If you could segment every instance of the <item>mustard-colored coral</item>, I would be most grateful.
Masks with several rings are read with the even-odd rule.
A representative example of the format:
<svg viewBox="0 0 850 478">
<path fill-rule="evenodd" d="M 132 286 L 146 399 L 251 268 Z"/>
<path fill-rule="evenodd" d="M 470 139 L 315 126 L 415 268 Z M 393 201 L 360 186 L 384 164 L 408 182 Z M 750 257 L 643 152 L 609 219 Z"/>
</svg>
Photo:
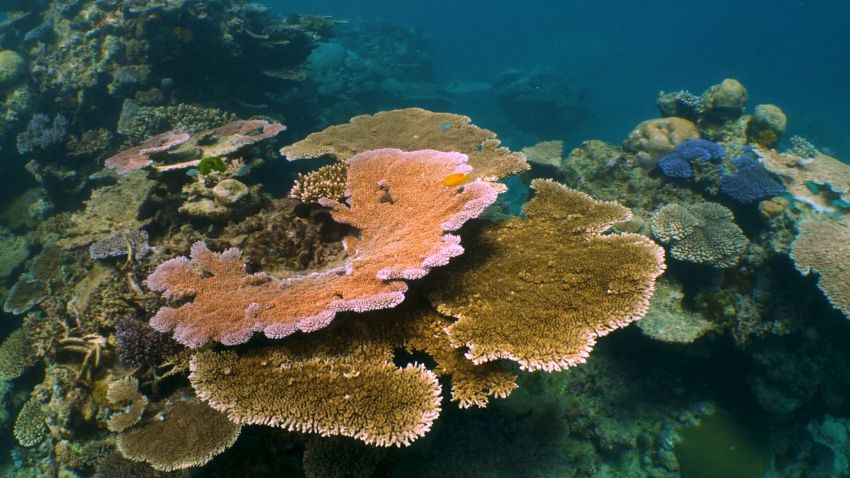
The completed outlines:
<svg viewBox="0 0 850 478">
<path fill-rule="evenodd" d="M 727 268 L 736 265 L 746 250 L 749 242 L 735 222 L 733 212 L 718 203 L 704 202 L 685 207 L 679 204 L 669 204 L 655 212 L 650 221 L 650 226 L 653 236 L 661 242 L 670 244 L 670 253 L 674 258 L 684 261 L 711 265 L 718 268 Z"/>
<path fill-rule="evenodd" d="M 338 201 L 342 201 L 346 189 L 347 169 L 347 164 L 338 162 L 330 165 L 324 166 L 312 172 L 300 174 L 294 184 L 289 194 L 289 197 L 304 202 L 316 202 L 322 198 Z"/>
<path fill-rule="evenodd" d="M 790 256 L 794 262 L 797 269 L 804 275 L 814 272 L 819 273 L 818 286 L 829 300 L 831 304 L 850 318 L 850 263 L 850 225 L 846 222 L 840 222 L 817 220 L 804 220 L 799 225 L 799 233 L 793 244 Z"/>
<path fill-rule="evenodd" d="M 36 355 L 31 342 L 24 328 L 18 328 L 7 336 L 0 346 L 0 380 L 11 380 L 21 376 L 27 368 L 34 364 L 36 359 Z"/>
<path fill-rule="evenodd" d="M 472 125 L 470 117 L 448 113 L 437 113 L 419 108 L 408 108 L 381 112 L 374 115 L 363 115 L 352 118 L 349 123 L 330 127 L 282 149 L 281 153 L 289 160 L 305 159 L 330 156 L 341 162 L 358 153 L 369 150 L 384 148 L 396 148 L 406 151 L 429 149 L 447 152 L 460 152 L 467 155 L 477 177 L 490 180 L 499 179 L 525 170 L 529 167 L 523 154 L 512 152 L 501 145 L 494 132 Z"/>
<path fill-rule="evenodd" d="M 107 399 L 114 404 L 124 407 L 124 410 L 113 412 L 107 420 L 107 427 L 110 431 L 117 432 L 121 432 L 134 425 L 139 422 L 148 403 L 148 399 L 138 391 L 138 380 L 133 377 L 124 377 L 109 384 L 107 392 Z"/>
<path fill-rule="evenodd" d="M 197 399 L 190 400 L 177 400 L 166 405 L 164 409 L 144 422 L 128 429 L 119 434 L 115 445 L 125 458 L 134 461 L 145 461 L 158 471 L 170 471 L 203 465 L 232 445 L 240 435 L 241 427 L 233 423 L 224 416 Z"/>
<path fill-rule="evenodd" d="M 517 218 L 485 227 L 474 249 L 437 278 L 441 285 L 431 298 L 439 311 L 460 319 L 448 328 L 449 339 L 455 347 L 468 347 L 467 357 L 477 364 L 498 359 L 514 360 L 527 370 L 558 370 L 579 364 L 587 358 L 597 338 L 642 317 L 647 311 L 655 280 L 664 271 L 663 250 L 645 237 L 635 234 L 601 235 L 612 226 L 630 217 L 630 210 L 616 203 L 596 201 L 589 196 L 549 180 L 535 180 L 531 185 L 538 193 L 524 208 L 527 219 Z"/>
<path fill-rule="evenodd" d="M 207 351 L 197 353 L 192 359 L 190 380 L 198 395 L 213 407 L 225 413 L 236 423 L 276 426 L 300 432 L 347 436 L 378 446 L 407 445 L 427 432 L 440 412 L 440 388 L 436 376 L 421 365 L 412 364 L 398 368 L 367 344 L 363 344 L 361 352 L 339 355 L 314 354 L 297 355 L 281 347 L 269 347 L 253 350 L 240 355 L 232 351 L 218 353 Z"/>
</svg>

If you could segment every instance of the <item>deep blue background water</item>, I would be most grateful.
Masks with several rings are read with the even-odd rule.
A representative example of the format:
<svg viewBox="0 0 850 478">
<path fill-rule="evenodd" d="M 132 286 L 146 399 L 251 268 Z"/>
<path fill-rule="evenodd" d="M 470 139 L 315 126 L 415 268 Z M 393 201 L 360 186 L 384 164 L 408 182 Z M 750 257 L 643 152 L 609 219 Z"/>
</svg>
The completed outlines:
<svg viewBox="0 0 850 478">
<path fill-rule="evenodd" d="M 697 93 L 728 76 L 740 79 L 749 90 L 751 107 L 760 102 L 778 103 L 789 116 L 789 134 L 801 134 L 822 147 L 828 147 L 845 160 L 850 159 L 850 93 L 850 2 L 842 0 L 807 1 L 791 0 L 741 2 L 730 0 L 655 1 L 608 0 L 604 2 L 552 0 L 516 2 L 485 0 L 440 1 L 428 0 L 296 0 L 268 3 L 282 13 L 296 12 L 329 15 L 342 20 L 360 16 L 383 19 L 425 30 L 432 46 L 439 81 L 486 80 L 505 68 L 529 68 L 549 64 L 572 83 L 588 87 L 594 116 L 563 135 L 570 143 L 591 137 L 620 142 L 638 121 L 658 115 L 653 104 L 659 90 L 688 89 Z M 476 122 L 488 127 L 488 120 L 468 111 L 456 111 L 471 114 Z"/>
</svg>

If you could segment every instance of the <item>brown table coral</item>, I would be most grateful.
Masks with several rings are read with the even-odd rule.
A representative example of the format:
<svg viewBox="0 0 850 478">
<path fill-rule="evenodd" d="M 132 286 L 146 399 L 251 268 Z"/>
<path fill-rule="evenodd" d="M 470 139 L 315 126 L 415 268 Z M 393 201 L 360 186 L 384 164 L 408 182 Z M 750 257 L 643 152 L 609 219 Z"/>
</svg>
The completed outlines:
<svg viewBox="0 0 850 478">
<path fill-rule="evenodd" d="M 579 364 L 586 359 L 597 338 L 642 317 L 647 311 L 655 280 L 664 270 L 663 250 L 645 237 L 635 234 L 602 235 L 611 225 L 630 218 L 630 210 L 616 203 L 595 201 L 589 196 L 549 180 L 536 180 L 531 184 L 538 194 L 523 208 L 528 219 L 516 218 L 484 228 L 474 250 L 438 278 L 442 283 L 431 299 L 439 311 L 459 319 L 447 329 L 452 345 L 469 347 L 466 356 L 476 364 L 504 358 L 518 362 L 524 370 L 558 370 Z"/>
</svg>

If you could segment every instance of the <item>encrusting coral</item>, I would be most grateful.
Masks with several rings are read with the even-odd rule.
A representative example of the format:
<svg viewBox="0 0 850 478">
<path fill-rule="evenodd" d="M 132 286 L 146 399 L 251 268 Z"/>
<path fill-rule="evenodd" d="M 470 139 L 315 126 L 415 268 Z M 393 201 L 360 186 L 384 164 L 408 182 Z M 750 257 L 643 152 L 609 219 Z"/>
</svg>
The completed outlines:
<svg viewBox="0 0 850 478">
<path fill-rule="evenodd" d="M 727 268 L 736 265 L 746 250 L 749 242 L 735 222 L 733 212 L 718 203 L 704 202 L 685 207 L 679 204 L 670 204 L 656 211 L 650 220 L 650 226 L 653 237 L 664 243 L 670 244 L 670 253 L 672 257 L 684 261 L 711 265 L 718 268 Z"/>
<path fill-rule="evenodd" d="M 538 193 L 523 209 L 527 219 L 516 218 L 484 228 L 474 250 L 436 279 L 442 284 L 431 299 L 440 312 L 459 319 L 446 330 L 454 347 L 469 347 L 465 356 L 477 364 L 499 359 L 514 360 L 527 370 L 560 370 L 584 362 L 599 337 L 641 318 L 647 311 L 655 280 L 664 270 L 663 250 L 645 237 L 631 233 L 601 235 L 614 224 L 629 219 L 630 211 L 617 203 L 595 201 L 589 196 L 549 180 L 534 180 L 531 185 Z"/>
<path fill-rule="evenodd" d="M 213 254 L 202 242 L 192 246 L 191 258 L 179 257 L 161 264 L 147 279 L 147 286 L 172 299 L 192 298 L 192 302 L 176 307 L 163 307 L 151 320 L 151 325 L 159 331 L 175 330 L 175 338 L 186 346 L 197 347 L 211 340 L 230 345 L 246 342 L 254 332 L 263 331 L 267 337 L 281 338 L 300 330 L 309 332 L 325 327 L 339 311 L 360 312 L 392 307 L 402 302 L 407 286 L 403 279 L 416 279 L 425 276 L 430 268 L 446 264 L 450 258 L 463 253 L 459 236 L 450 234 L 494 202 L 502 187 L 479 179 L 459 187 L 447 187 L 441 182 L 447 176 L 471 171 L 465 155 L 430 150 L 407 153 L 391 148 L 362 153 L 348 160 L 348 204 L 324 202 L 333 209 L 332 218 L 359 230 L 358 237 L 350 236 L 343 241 L 350 256 L 344 265 L 325 272 L 282 279 L 262 273 L 248 274 L 236 248 Z"/>
<path fill-rule="evenodd" d="M 116 443 L 118 449 L 125 458 L 135 461 L 145 461 L 158 471 L 170 471 L 203 465 L 235 443 L 241 431 L 241 427 L 197 399 L 179 400 L 168 400 L 163 404 L 157 404 L 160 411 L 141 423 L 125 430 L 119 434 Z"/>
<path fill-rule="evenodd" d="M 488 180 L 495 180 L 524 171 L 529 167 L 523 154 L 512 152 L 501 145 L 494 132 L 474 126 L 469 117 L 448 113 L 437 113 L 419 108 L 409 108 L 380 112 L 374 115 L 363 115 L 352 118 L 349 123 L 330 127 L 310 135 L 305 139 L 281 149 L 281 153 L 289 160 L 305 159 L 330 156 L 341 162 L 360 152 L 381 148 L 396 148 L 406 151 L 429 149 L 447 152 L 458 152 L 466 154 L 476 176 Z"/>
<path fill-rule="evenodd" d="M 850 258 L 850 226 L 845 222 L 841 222 L 821 220 L 804 220 L 799 225 L 799 233 L 792 245 L 790 256 L 799 272 L 805 275 L 815 272 L 819 274 L 818 285 L 833 306 L 843 312 L 845 316 L 850 317 L 850 290 L 847 285 L 850 281 L 850 266 L 848 262 Z"/>
</svg>

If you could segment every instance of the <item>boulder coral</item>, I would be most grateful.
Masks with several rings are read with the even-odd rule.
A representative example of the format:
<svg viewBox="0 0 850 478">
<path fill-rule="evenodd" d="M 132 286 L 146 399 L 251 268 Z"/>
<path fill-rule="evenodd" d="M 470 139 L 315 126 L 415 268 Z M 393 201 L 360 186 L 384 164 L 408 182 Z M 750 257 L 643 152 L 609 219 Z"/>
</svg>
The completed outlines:
<svg viewBox="0 0 850 478">
<path fill-rule="evenodd" d="M 405 153 L 396 149 L 383 149 L 361 153 L 348 160 L 347 187 L 350 191 L 347 204 L 328 201 L 322 203 L 332 208 L 332 219 L 358 229 L 359 235 L 346 237 L 343 243 L 349 255 L 343 266 L 319 273 L 282 278 L 263 273 L 248 274 L 236 248 L 218 254 L 210 251 L 204 243 L 197 243 L 192 248 L 191 258 L 179 257 L 161 264 L 147 279 L 147 286 L 171 299 L 193 299 L 178 307 L 164 307 L 151 319 L 151 325 L 162 332 L 174 330 L 176 340 L 196 348 L 211 340 L 230 345 L 246 342 L 255 332 L 264 332 L 268 337 L 281 338 L 298 331 L 313 331 L 327 326 L 338 312 L 351 311 L 359 312 L 394 307 L 403 301 L 407 287 L 404 281 L 424 277 L 431 268 L 447 264 L 449 259 L 462 253 L 459 236 L 447 233 L 457 230 L 468 220 L 477 216 L 493 203 L 503 186 L 478 179 L 459 187 L 448 187 L 442 182 L 448 175 L 471 172 L 466 155 L 428 150 Z"/>
<path fill-rule="evenodd" d="M 670 117 L 643 121 L 635 127 L 623 144 L 624 149 L 635 154 L 638 158 L 641 165 L 646 169 L 654 168 L 658 159 L 663 155 L 671 151 L 682 142 L 700 138 L 700 133 L 695 124 L 687 119 L 676 117 Z"/>
<path fill-rule="evenodd" d="M 458 320 L 446 329 L 453 347 L 467 347 L 466 357 L 476 364 L 502 359 L 515 361 L 525 370 L 561 370 L 584 362 L 599 337 L 641 318 L 647 312 L 655 281 L 665 268 L 662 249 L 644 236 L 629 233 L 603 235 L 613 224 L 629 219 L 631 212 L 617 203 L 596 201 L 589 196 L 552 181 L 538 179 L 531 183 L 537 194 L 524 208 L 525 218 L 516 218 L 484 228 L 473 251 L 436 279 L 442 284 L 433 294 L 431 299 L 437 310 Z"/>
</svg>

